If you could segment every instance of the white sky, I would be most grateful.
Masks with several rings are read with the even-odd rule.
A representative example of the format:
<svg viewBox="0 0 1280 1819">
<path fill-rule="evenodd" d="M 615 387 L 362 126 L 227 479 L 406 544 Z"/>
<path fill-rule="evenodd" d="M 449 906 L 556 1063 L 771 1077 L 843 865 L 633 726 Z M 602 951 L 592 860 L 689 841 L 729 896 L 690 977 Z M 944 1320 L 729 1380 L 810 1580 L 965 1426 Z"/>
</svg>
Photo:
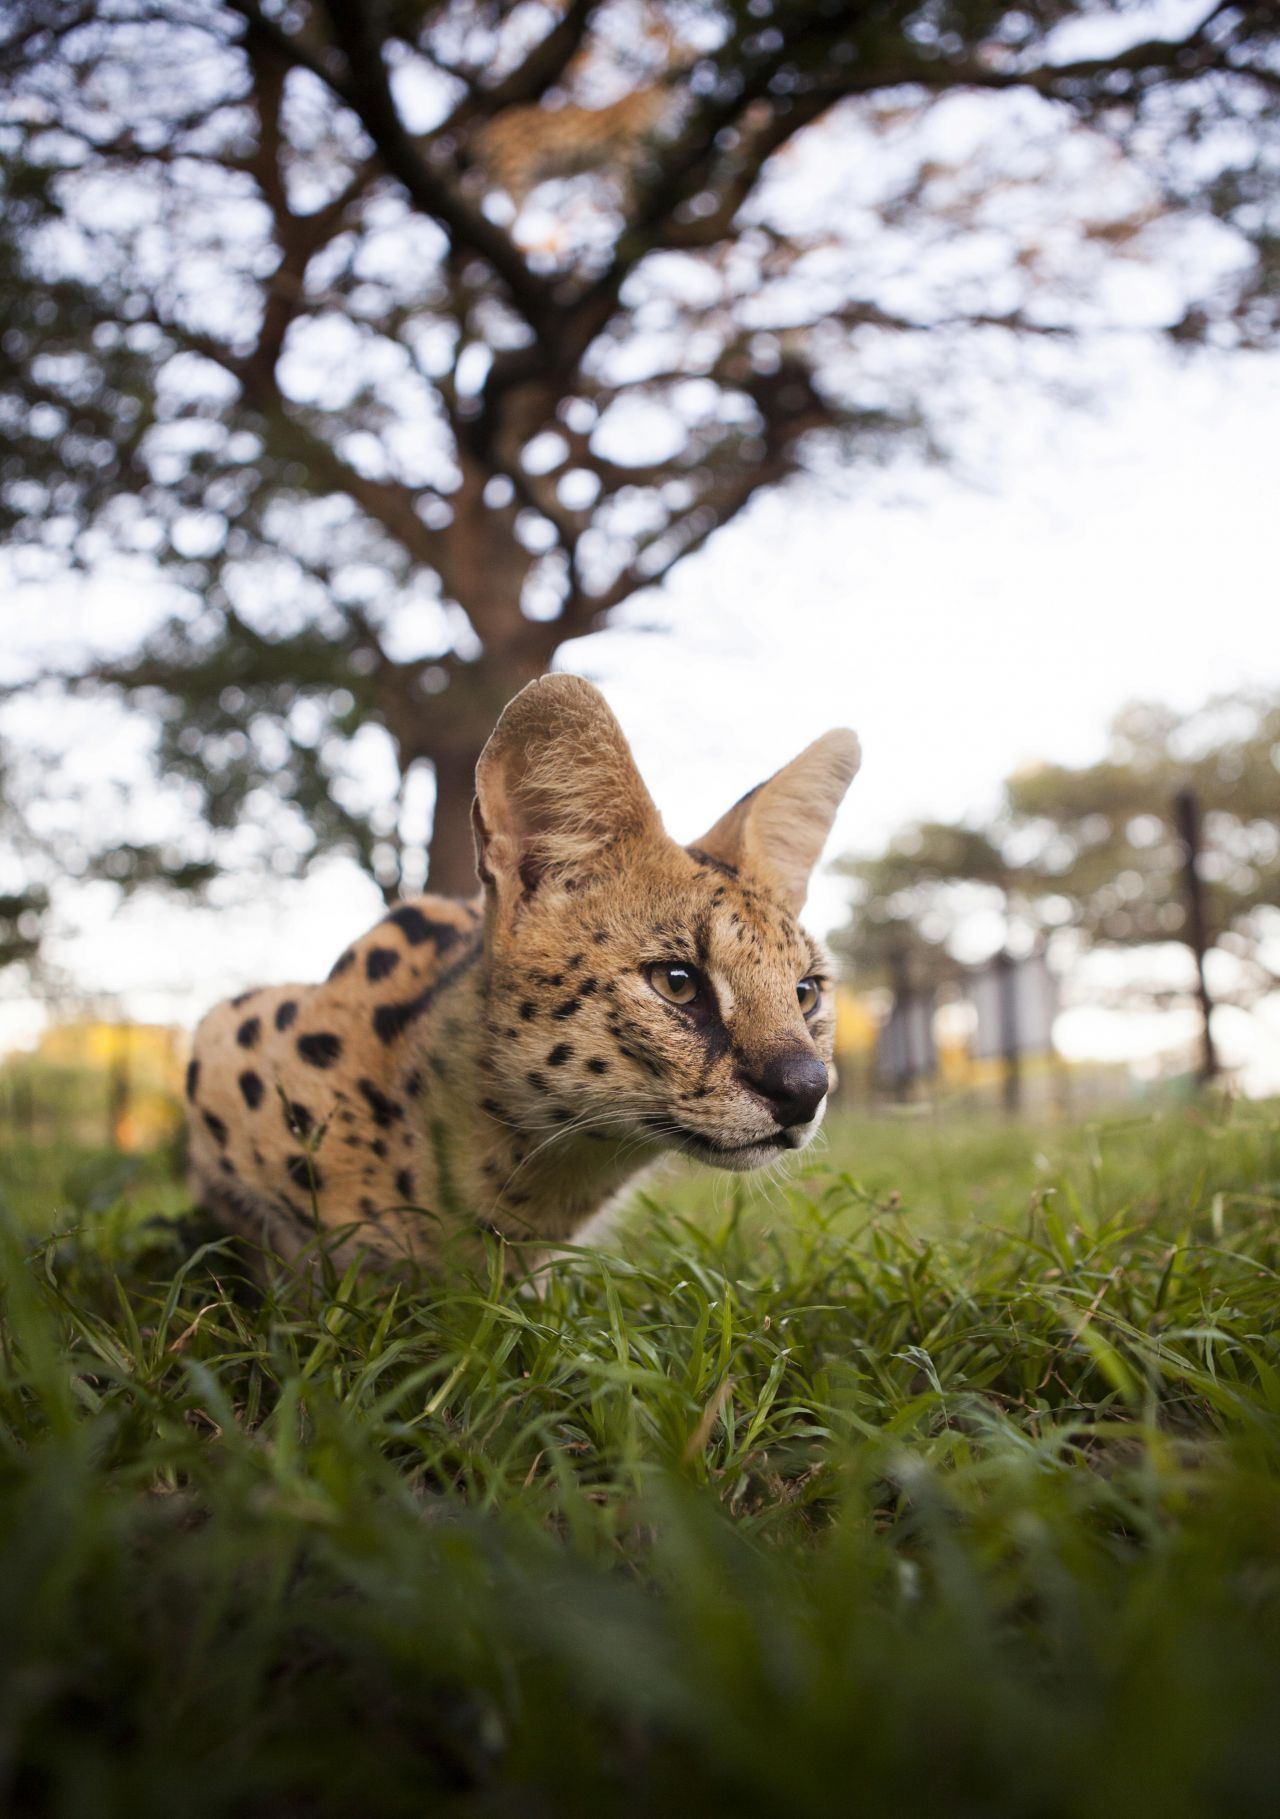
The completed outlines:
<svg viewBox="0 0 1280 1819">
<path fill-rule="evenodd" d="M 852 724 L 863 739 L 864 767 L 840 816 L 829 852 L 872 849 L 907 818 L 977 815 L 992 806 L 1002 776 L 1027 759 L 1086 762 L 1100 754 L 1107 718 L 1138 694 L 1190 707 L 1214 691 L 1280 681 L 1280 617 L 1275 556 L 1280 357 L 1175 364 L 1135 342 L 1088 413 L 1017 397 L 995 414 L 997 461 L 981 491 L 944 472 L 848 473 L 768 499 L 632 612 L 668 635 L 621 630 L 569 647 L 566 664 L 600 682 L 623 723 L 672 834 L 691 840 L 740 794 L 832 724 Z M 375 889 L 348 864 L 328 863 L 301 885 L 264 886 L 255 906 L 218 912 L 141 901 L 117 911 L 106 888 L 81 892 L 82 932 L 58 945 L 55 957 L 81 984 L 137 1016 L 192 1021 L 218 994 L 264 980 L 316 976 L 380 909 Z M 1064 1031 L 1074 1052 L 1145 1054 L 1166 1040 L 1171 1024 L 1074 1012 Z M 111 637 L 128 631 L 140 609 L 138 597 L 91 585 L 48 619 Z M 1280 1086 L 1280 1017 L 1253 1023 L 1227 1018 L 1228 1057 L 1251 1060 L 1250 1084 Z M 0 1005 L 0 1049 L 35 1035 L 41 1018 L 33 1005 Z M 817 878 L 808 919 L 823 931 L 843 918 L 840 881 Z M 28 602 L 9 644 L 11 656 L 43 635 Z"/>
</svg>

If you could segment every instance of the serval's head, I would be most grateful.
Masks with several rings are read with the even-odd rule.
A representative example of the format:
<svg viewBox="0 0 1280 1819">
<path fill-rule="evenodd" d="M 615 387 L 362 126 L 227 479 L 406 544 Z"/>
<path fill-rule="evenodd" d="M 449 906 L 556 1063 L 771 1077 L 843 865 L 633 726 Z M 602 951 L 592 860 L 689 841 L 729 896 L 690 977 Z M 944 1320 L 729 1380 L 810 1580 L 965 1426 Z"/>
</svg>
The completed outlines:
<svg viewBox="0 0 1280 1819">
<path fill-rule="evenodd" d="M 830 1084 L 834 1021 L 830 961 L 797 921 L 813 869 L 859 761 L 858 741 L 849 730 L 830 731 L 731 808 L 699 841 L 682 848 L 667 835 L 617 722 L 598 691 L 583 680 L 560 674 L 530 684 L 505 710 L 479 761 L 474 819 L 479 870 L 486 892 L 490 1052 L 502 1099 L 526 1127 L 633 1139 L 638 1153 L 663 1144 L 728 1169 L 748 1169 L 805 1146 L 820 1125 Z"/>
</svg>

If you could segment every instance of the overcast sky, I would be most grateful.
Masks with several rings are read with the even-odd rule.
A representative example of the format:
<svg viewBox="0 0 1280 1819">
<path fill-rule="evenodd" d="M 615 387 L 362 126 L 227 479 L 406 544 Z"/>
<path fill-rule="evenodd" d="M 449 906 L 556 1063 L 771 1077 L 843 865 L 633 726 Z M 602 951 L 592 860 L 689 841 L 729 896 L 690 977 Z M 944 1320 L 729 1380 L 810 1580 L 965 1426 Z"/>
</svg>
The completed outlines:
<svg viewBox="0 0 1280 1819">
<path fill-rule="evenodd" d="M 863 738 L 864 766 L 839 819 L 830 852 L 872 849 L 907 818 L 981 815 L 1011 768 L 1038 758 L 1083 763 L 1101 754 L 1108 717 L 1136 695 L 1190 707 L 1210 693 L 1280 680 L 1275 544 L 1280 357 L 1177 364 L 1135 342 L 1112 350 L 1090 409 L 1070 411 L 1029 395 L 1009 398 L 983 425 L 982 487 L 943 471 L 851 472 L 769 499 L 675 575 L 664 595 L 640 600 L 631 616 L 669 632 L 619 630 L 568 648 L 565 664 L 600 682 L 619 716 L 673 835 L 691 840 L 742 792 L 831 725 L 852 724 Z M 264 980 L 316 976 L 380 908 L 373 886 L 347 864 L 327 863 L 302 886 L 265 886 L 257 904 L 218 913 L 140 902 L 115 912 L 110 891 L 80 893 L 85 929 L 54 955 L 84 986 L 116 995 L 133 1015 L 192 1021 L 218 994 Z M 10 654 L 48 647 L 48 627 L 126 635 L 149 615 L 137 592 L 92 585 L 11 615 Z M 1094 1020 L 1073 1043 L 1102 1052 L 1152 1045 L 1152 1031 Z M 821 931 L 842 919 L 840 882 L 819 877 L 808 918 Z M 39 1024 L 34 1006 L 0 1005 L 0 1046 L 32 1038 Z M 1280 1078 L 1280 1019 L 1255 1058 L 1255 1082 Z M 124 766 L 131 740 L 84 753 L 86 767 Z"/>
</svg>

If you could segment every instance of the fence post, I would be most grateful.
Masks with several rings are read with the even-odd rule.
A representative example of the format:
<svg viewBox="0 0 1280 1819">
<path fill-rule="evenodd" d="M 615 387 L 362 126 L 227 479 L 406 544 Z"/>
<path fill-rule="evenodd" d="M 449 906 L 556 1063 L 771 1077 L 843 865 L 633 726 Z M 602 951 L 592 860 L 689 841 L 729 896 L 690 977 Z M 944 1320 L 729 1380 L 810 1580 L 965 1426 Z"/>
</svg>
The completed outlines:
<svg viewBox="0 0 1280 1819">
<path fill-rule="evenodd" d="M 1205 957 L 1209 945 L 1202 879 L 1199 868 L 1200 840 L 1200 819 L 1198 802 L 1193 788 L 1185 787 L 1177 792 L 1174 799 L 1176 820 L 1184 851 L 1183 882 L 1188 924 L 1188 941 L 1195 959 L 1197 982 L 1197 994 L 1201 1019 L 1201 1062 L 1198 1072 L 1201 1084 L 1208 1084 L 1218 1076 L 1219 1065 L 1211 1029 L 1212 1001 L 1206 980 Z"/>
</svg>

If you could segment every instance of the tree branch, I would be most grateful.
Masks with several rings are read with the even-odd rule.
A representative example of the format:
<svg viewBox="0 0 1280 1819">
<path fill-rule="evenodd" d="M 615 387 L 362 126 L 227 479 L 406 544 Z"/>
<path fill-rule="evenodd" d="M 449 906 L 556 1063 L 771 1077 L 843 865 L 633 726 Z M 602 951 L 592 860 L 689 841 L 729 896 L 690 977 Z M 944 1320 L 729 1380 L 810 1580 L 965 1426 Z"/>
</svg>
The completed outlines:
<svg viewBox="0 0 1280 1819">
<path fill-rule="evenodd" d="M 417 208 L 446 228 L 454 244 L 481 257 L 503 281 L 516 308 L 539 336 L 549 332 L 556 318 L 550 288 L 530 270 L 510 237 L 473 207 L 432 166 L 403 125 L 393 99 L 381 53 L 364 0 L 325 0 L 327 11 L 348 64 L 349 79 L 344 96 L 376 146 L 388 171 L 400 181 Z"/>
<path fill-rule="evenodd" d="M 439 497 L 432 489 L 414 489 L 400 482 L 366 476 L 343 459 L 334 447 L 291 413 L 272 372 L 265 372 L 253 356 L 241 358 L 211 336 L 179 326 L 153 309 L 147 317 L 185 351 L 194 352 L 218 365 L 236 379 L 256 409 L 283 430 L 302 463 L 330 489 L 348 496 L 416 561 L 440 573 L 449 566 L 449 552 L 444 534 L 425 524 L 415 508 L 422 497 Z"/>
<path fill-rule="evenodd" d="M 91 0 L 73 9 L 58 4 L 58 0 L 47 0 L 47 4 L 31 6 L 26 20 L 0 42 L 0 70 L 17 68 L 29 60 L 31 46 L 42 39 L 57 43 L 84 25 L 92 22 L 97 14 L 96 4 Z M 50 46 L 42 43 L 39 48 L 43 55 Z"/>
<path fill-rule="evenodd" d="M 874 62 L 861 73 L 854 62 L 847 75 L 813 84 L 777 101 L 769 96 L 769 84 L 795 48 L 792 40 L 763 61 L 728 102 L 700 109 L 649 186 L 642 211 L 621 240 L 609 267 L 583 294 L 574 312 L 582 328 L 574 344 L 580 355 L 615 307 L 624 282 L 644 257 L 661 246 L 696 247 L 717 245 L 730 230 L 734 217 L 755 187 L 764 164 L 799 130 L 812 123 L 838 101 L 902 86 L 922 87 L 934 91 L 969 88 L 993 90 L 1030 89 L 1050 99 L 1076 105 L 1110 105 L 1137 98 L 1153 79 L 1190 81 L 1212 70 L 1255 80 L 1280 91 L 1280 71 L 1228 61 L 1240 38 L 1216 40 L 1207 34 L 1214 20 L 1239 10 L 1223 0 L 1193 31 L 1179 39 L 1149 39 L 1116 56 L 1016 69 L 994 69 L 973 57 L 939 60 L 914 57 L 895 63 Z M 742 119 L 751 102 L 769 97 L 775 113 L 767 126 L 754 132 L 750 152 L 730 170 L 714 211 L 691 223 L 673 220 L 717 134 Z M 1247 36 L 1254 18 L 1250 13 L 1241 24 Z M 1117 89 L 1116 76 L 1128 79 Z"/>
<path fill-rule="evenodd" d="M 612 612 L 629 597 L 647 588 L 659 586 L 678 564 L 704 546 L 711 536 L 738 517 L 759 490 L 774 485 L 796 471 L 798 465 L 789 445 L 751 467 L 741 463 L 715 496 L 703 493 L 691 507 L 638 552 L 638 556 L 624 568 L 612 584 L 600 594 L 588 594 L 575 580 L 561 614 L 549 624 L 562 629 L 558 644 L 602 630 Z M 651 568 L 643 566 L 639 558 L 671 537 L 676 541 L 671 553 Z"/>
<path fill-rule="evenodd" d="M 899 86 L 923 87 L 932 91 L 954 88 L 975 88 L 999 91 L 1026 87 L 1047 98 L 1076 104 L 1111 105 L 1138 97 L 1151 80 L 1172 78 L 1180 83 L 1193 80 L 1211 70 L 1247 78 L 1280 90 L 1280 70 L 1226 60 L 1242 41 L 1239 35 L 1214 39 L 1207 30 L 1222 15 L 1242 10 L 1224 0 L 1193 31 L 1178 39 L 1148 39 L 1112 56 L 1000 69 L 986 64 L 974 57 L 939 59 L 913 57 L 896 64 L 875 64 L 863 77 L 851 70 L 849 78 L 825 84 L 817 92 L 831 101 Z"/>
<path fill-rule="evenodd" d="M 536 45 L 519 67 L 490 88 L 469 86 L 468 93 L 442 124 L 428 135 L 430 142 L 450 135 L 476 118 L 487 118 L 512 106 L 536 103 L 548 89 L 556 84 L 582 45 L 601 0 L 571 0 L 553 27 Z"/>
</svg>

